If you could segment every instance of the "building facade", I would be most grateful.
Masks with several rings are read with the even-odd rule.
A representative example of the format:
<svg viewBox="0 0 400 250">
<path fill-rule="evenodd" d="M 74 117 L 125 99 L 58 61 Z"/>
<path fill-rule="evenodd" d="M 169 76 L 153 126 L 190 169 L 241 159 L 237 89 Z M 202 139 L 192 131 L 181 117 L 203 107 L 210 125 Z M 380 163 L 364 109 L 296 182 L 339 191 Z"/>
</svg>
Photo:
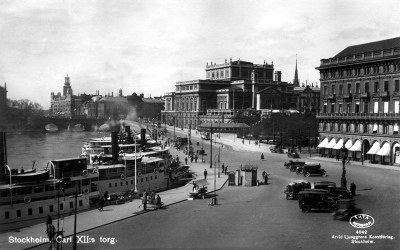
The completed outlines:
<svg viewBox="0 0 400 250">
<path fill-rule="evenodd" d="M 165 111 L 162 112 L 162 121 L 168 124 L 183 128 L 190 128 L 197 129 L 201 123 L 205 122 L 210 123 L 215 122 L 224 123 L 245 122 L 249 124 L 259 120 L 260 116 L 255 115 L 251 112 L 246 112 L 247 109 L 257 110 L 261 112 L 266 109 L 299 109 L 304 102 L 299 100 L 300 95 L 308 96 L 309 91 L 316 94 L 319 99 L 319 89 L 316 90 L 304 87 L 300 87 L 296 90 L 293 84 L 281 81 L 281 71 L 274 72 L 274 67 L 273 63 L 256 64 L 240 60 L 234 61 L 230 59 L 221 64 L 211 63 L 206 65 L 206 79 L 180 82 L 176 83 L 174 92 L 167 93 L 164 97 L 165 101 Z M 238 113 L 245 114 L 252 114 L 246 117 L 242 115 L 239 121 Z M 319 105 L 319 102 L 313 99 L 315 105 Z M 296 77 L 297 75 L 297 61 L 296 63 Z"/>
<path fill-rule="evenodd" d="M 0 85 L 0 112 L 1 116 L 5 116 L 7 112 L 8 108 L 7 101 L 7 89 L 6 84 L 5 82 L 4 87 Z"/>
<path fill-rule="evenodd" d="M 347 47 L 334 57 L 327 59 L 322 59 L 319 68 L 321 85 L 320 112 L 317 117 L 319 122 L 319 130 L 321 137 L 319 146 L 321 154 L 330 157 L 338 156 L 343 145 L 349 150 L 349 157 L 354 160 L 369 161 L 373 163 L 388 164 L 400 164 L 400 138 L 399 134 L 400 110 L 400 37 L 395 38 Z"/>
</svg>

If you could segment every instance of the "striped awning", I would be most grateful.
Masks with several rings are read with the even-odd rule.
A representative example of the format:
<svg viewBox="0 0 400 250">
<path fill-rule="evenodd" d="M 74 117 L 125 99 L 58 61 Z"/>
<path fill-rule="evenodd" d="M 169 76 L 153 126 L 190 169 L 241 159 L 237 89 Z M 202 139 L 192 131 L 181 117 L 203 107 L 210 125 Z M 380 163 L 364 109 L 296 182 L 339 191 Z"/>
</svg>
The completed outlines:
<svg viewBox="0 0 400 250">
<path fill-rule="evenodd" d="M 350 139 L 346 141 L 348 142 L 345 143 L 345 149 L 346 147 L 349 151 L 350 149 L 351 148 L 353 144 L 351 140 Z"/>
<path fill-rule="evenodd" d="M 353 151 L 361 151 L 361 142 L 362 141 L 358 140 L 351 146 L 352 147 L 348 150 Z"/>
<path fill-rule="evenodd" d="M 384 156 L 390 156 L 390 147 L 389 143 L 385 142 L 387 143 L 384 143 L 383 145 L 377 153 L 377 155 Z"/>
<path fill-rule="evenodd" d="M 321 148 L 325 148 L 325 147 L 328 143 L 328 138 L 326 138 L 316 147 Z"/>
<path fill-rule="evenodd" d="M 336 144 L 336 139 L 332 138 L 331 140 L 325 148 L 333 148 Z"/>
<path fill-rule="evenodd" d="M 344 143 L 343 139 L 341 139 L 335 144 L 337 145 L 334 145 L 333 149 L 341 149 L 343 146 L 343 141 Z"/>
<path fill-rule="evenodd" d="M 380 147 L 379 142 L 375 142 L 368 152 L 366 153 L 369 154 L 377 154 L 380 149 Z"/>
</svg>

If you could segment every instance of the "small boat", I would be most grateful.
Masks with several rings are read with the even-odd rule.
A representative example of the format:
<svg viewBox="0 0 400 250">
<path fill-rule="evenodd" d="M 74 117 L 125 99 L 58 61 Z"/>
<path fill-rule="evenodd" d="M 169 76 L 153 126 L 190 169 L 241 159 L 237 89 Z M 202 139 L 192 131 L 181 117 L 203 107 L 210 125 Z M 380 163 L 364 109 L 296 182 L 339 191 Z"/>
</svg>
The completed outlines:
<svg viewBox="0 0 400 250">
<path fill-rule="evenodd" d="M 48 132 L 57 132 L 59 130 L 57 126 L 57 125 L 50 123 L 52 124 L 49 124 L 45 125 L 45 131 Z"/>
</svg>

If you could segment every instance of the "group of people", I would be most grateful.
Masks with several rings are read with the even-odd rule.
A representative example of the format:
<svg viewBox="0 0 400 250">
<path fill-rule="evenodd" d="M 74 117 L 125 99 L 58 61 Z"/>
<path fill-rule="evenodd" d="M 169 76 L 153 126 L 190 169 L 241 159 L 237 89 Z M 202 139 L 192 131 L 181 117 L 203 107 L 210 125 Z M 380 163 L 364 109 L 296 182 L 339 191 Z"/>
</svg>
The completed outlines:
<svg viewBox="0 0 400 250">
<path fill-rule="evenodd" d="M 142 199 L 143 209 L 145 211 L 147 211 L 147 203 L 149 203 L 155 205 L 156 209 L 162 208 L 161 207 L 162 205 L 161 198 L 157 193 L 157 196 L 154 192 L 150 192 L 150 194 L 149 195 L 146 191 L 145 193 L 144 191 Z"/>
<path fill-rule="evenodd" d="M 191 154 L 190 157 L 190 161 L 192 164 L 194 160 L 197 164 L 198 159 L 198 155 L 196 153 L 195 155 Z M 188 162 L 188 158 L 186 156 L 185 158 L 185 164 L 189 163 Z"/>
</svg>

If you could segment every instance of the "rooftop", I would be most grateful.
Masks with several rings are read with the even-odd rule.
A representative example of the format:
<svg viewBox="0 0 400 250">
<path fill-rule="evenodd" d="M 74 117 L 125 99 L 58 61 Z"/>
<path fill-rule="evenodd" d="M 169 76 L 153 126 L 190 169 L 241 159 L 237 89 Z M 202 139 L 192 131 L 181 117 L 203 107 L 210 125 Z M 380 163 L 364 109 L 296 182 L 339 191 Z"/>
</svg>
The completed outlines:
<svg viewBox="0 0 400 250">
<path fill-rule="evenodd" d="M 335 57 L 339 57 L 344 56 L 358 54 L 373 51 L 387 49 L 395 48 L 396 47 L 400 47 L 400 37 L 395 37 L 397 38 L 394 38 L 378 41 L 362 44 L 350 46 L 346 48 L 336 55 Z"/>
</svg>

